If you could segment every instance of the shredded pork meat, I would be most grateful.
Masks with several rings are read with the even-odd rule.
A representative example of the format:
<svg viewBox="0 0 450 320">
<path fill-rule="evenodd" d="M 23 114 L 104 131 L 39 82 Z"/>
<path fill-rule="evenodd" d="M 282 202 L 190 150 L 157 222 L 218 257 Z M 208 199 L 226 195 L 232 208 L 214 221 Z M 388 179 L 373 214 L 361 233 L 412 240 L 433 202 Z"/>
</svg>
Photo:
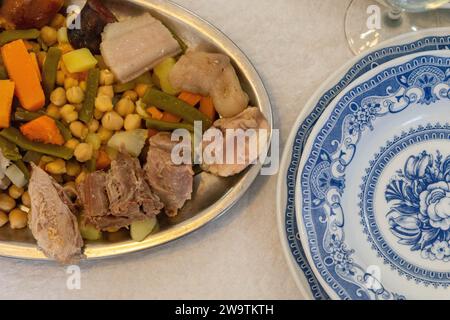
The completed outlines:
<svg viewBox="0 0 450 320">
<path fill-rule="evenodd" d="M 145 168 L 147 181 L 148 181 L 152 189 L 165 205 L 164 210 L 167 215 L 171 217 L 176 216 L 187 200 L 190 200 L 193 190 L 193 179 L 194 173 L 192 169 L 192 165 L 187 164 L 175 165 L 171 158 L 172 150 L 177 142 L 172 142 L 170 133 L 160 133 L 150 139 L 150 145 Z"/>
<path fill-rule="evenodd" d="M 32 204 L 29 225 L 33 235 L 37 241 L 39 248 L 49 257 L 63 263 L 71 263 L 75 262 L 82 257 L 81 249 L 84 244 L 79 231 L 77 219 L 75 215 L 75 206 L 64 190 L 56 181 L 40 168 L 33 165 L 32 174 L 29 185 L 29 192 Z"/>
</svg>

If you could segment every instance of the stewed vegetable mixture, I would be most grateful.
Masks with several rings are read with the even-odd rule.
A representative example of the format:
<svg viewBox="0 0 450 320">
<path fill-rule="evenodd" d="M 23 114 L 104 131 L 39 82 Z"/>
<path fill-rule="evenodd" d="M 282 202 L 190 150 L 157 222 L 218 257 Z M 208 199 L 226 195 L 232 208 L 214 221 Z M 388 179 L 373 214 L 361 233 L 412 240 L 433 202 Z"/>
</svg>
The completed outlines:
<svg viewBox="0 0 450 320">
<path fill-rule="evenodd" d="M 0 227 L 25 228 L 29 225 L 40 247 L 48 256 L 66 263 L 81 255 L 82 240 L 100 240 L 103 232 L 115 232 L 122 228 L 130 228 L 133 240 L 141 241 L 156 228 L 159 211 L 174 217 L 191 197 L 194 172 L 191 165 L 174 165 L 169 157 L 174 144 L 167 133 L 179 128 L 194 132 L 194 121 L 201 121 L 204 129 L 224 130 L 232 128 L 268 128 L 267 121 L 257 108 L 248 108 L 248 97 L 242 89 L 234 69 L 227 56 L 188 49 L 186 44 L 164 25 L 149 14 L 120 21 L 98 0 L 88 1 L 81 13 L 81 29 L 68 30 L 64 7 L 55 0 L 37 1 L 37 6 L 54 5 L 43 18 L 17 17 L 17 13 L 7 11 L 10 1 L 4 1 L 0 16 L 0 24 L 4 29 L 0 34 L 0 189 Z M 234 166 L 222 164 L 203 166 L 203 170 L 225 177 L 239 173 L 254 159 L 248 159 L 247 163 Z"/>
</svg>

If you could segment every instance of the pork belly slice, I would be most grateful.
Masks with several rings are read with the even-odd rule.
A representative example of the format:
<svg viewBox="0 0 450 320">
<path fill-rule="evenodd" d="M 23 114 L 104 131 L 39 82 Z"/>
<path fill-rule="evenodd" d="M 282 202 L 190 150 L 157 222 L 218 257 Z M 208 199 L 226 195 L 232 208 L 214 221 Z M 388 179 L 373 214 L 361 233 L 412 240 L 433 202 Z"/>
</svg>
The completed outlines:
<svg viewBox="0 0 450 320">
<path fill-rule="evenodd" d="M 31 200 L 31 209 L 29 225 L 33 235 L 36 240 L 39 247 L 48 257 L 65 264 L 76 262 L 82 257 L 82 251 L 83 241 L 81 237 L 75 212 L 75 206 L 63 189 L 57 182 L 39 167 L 33 165 L 32 174 L 29 185 L 29 192 Z"/>
<path fill-rule="evenodd" d="M 190 200 L 193 190 L 193 179 L 194 173 L 192 169 L 192 165 L 175 165 L 171 158 L 171 154 L 176 142 L 172 142 L 170 133 L 160 133 L 150 138 L 150 145 L 145 168 L 147 181 L 148 181 L 152 189 L 158 196 L 164 204 L 164 211 L 170 217 L 176 216 L 187 200 Z"/>
<path fill-rule="evenodd" d="M 109 206 L 110 213 L 114 216 L 119 217 L 141 217 L 141 220 L 147 217 L 152 217 L 160 212 L 163 207 L 163 205 L 157 195 L 154 194 L 145 180 L 145 174 L 140 165 L 139 160 L 125 153 L 119 153 L 118 157 L 111 163 L 111 168 L 106 181 L 106 189 L 110 205 Z"/>
<path fill-rule="evenodd" d="M 215 122 L 212 127 L 204 134 L 213 136 L 214 131 L 219 131 L 223 139 L 223 160 L 219 163 L 207 163 L 204 156 L 204 161 L 201 166 L 204 171 L 208 172 L 221 177 L 228 177 L 238 174 L 243 171 L 251 164 L 256 161 L 259 154 L 267 145 L 268 141 L 260 145 L 260 129 L 265 130 L 268 136 L 269 125 L 267 120 L 258 108 L 254 107 L 250 107 L 234 118 L 223 118 Z M 235 136 L 239 133 L 235 131 L 230 132 L 229 129 L 242 129 L 244 133 L 250 133 L 247 135 L 252 138 L 243 137 L 245 140 L 244 145 L 238 142 L 238 138 Z M 226 163 L 227 152 L 231 152 L 226 148 L 233 145 L 234 149 L 231 154 L 235 156 L 233 163 Z M 215 142 L 204 139 L 203 144 L 203 150 L 207 150 L 208 145 Z M 249 152 L 250 147 L 257 147 L 255 152 Z M 249 128 L 254 130 L 252 132 L 248 132 Z M 256 140 L 256 145 L 251 142 Z M 213 147 L 221 147 L 216 145 Z"/>
<path fill-rule="evenodd" d="M 238 77 L 235 70 L 231 64 L 229 57 L 222 54 L 209 53 L 198 51 L 187 51 L 178 61 L 170 73 L 169 80 L 172 86 L 179 90 L 191 92 L 212 97 L 217 112 L 223 117 L 234 117 L 248 107 L 249 98 L 247 94 L 243 91 Z"/>
<path fill-rule="evenodd" d="M 126 20 L 108 25 L 102 35 L 101 52 L 105 62 L 115 75 L 118 80 L 122 82 L 127 82 L 136 78 L 151 69 L 164 59 L 168 57 L 172 57 L 180 53 L 181 49 L 179 44 L 174 38 L 169 30 L 158 20 L 154 18 L 148 13 L 143 16 Z"/>
</svg>

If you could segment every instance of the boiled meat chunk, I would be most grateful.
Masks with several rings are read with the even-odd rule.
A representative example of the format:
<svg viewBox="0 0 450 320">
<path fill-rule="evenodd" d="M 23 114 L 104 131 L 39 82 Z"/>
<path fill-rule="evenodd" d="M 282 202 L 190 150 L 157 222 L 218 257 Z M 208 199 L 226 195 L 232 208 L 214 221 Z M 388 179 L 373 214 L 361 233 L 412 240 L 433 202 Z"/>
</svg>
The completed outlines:
<svg viewBox="0 0 450 320">
<path fill-rule="evenodd" d="M 91 224 L 101 231 L 110 228 L 120 228 L 128 226 L 133 222 L 153 217 L 159 213 L 163 206 L 159 199 L 151 190 L 144 177 L 144 172 L 140 166 L 139 161 L 124 153 L 119 153 L 118 158 L 111 163 L 111 170 L 107 173 L 101 171 L 92 173 L 87 176 L 85 180 L 79 187 L 80 198 L 84 209 L 83 215 L 87 222 Z"/>
<path fill-rule="evenodd" d="M 260 144 L 260 136 L 263 131 L 258 130 L 263 129 L 268 136 L 269 125 L 267 120 L 258 108 L 254 107 L 250 107 L 234 118 L 224 118 L 216 121 L 213 126 L 205 134 L 205 136 L 218 134 L 223 137 L 223 146 L 214 146 L 213 150 L 219 147 L 223 155 L 220 160 L 215 162 L 211 161 L 209 162 L 205 161 L 205 156 L 202 166 L 203 170 L 218 176 L 225 177 L 236 175 L 244 170 L 255 161 L 269 141 L 261 141 L 265 144 Z M 227 131 L 230 129 L 241 129 L 241 132 L 246 134 L 241 138 L 245 140 L 244 144 L 238 142 L 238 135 L 239 131 Z M 209 141 L 205 138 L 203 144 L 203 150 L 208 150 L 208 146 L 212 143 L 217 143 L 217 141 Z M 227 155 L 230 151 L 234 158 L 232 163 L 227 163 L 226 159 Z M 250 152 L 250 147 L 256 147 L 254 152 Z M 227 149 L 227 146 L 233 146 L 234 150 Z M 256 145 L 251 142 L 256 140 Z"/>
<path fill-rule="evenodd" d="M 102 35 L 101 52 L 105 62 L 115 75 L 117 79 L 123 82 L 131 81 L 151 69 L 167 57 L 172 57 L 180 53 L 181 49 L 179 44 L 174 38 L 169 30 L 158 20 L 147 13 L 139 17 L 131 18 L 123 21 L 110 24 L 106 26 Z"/>
<path fill-rule="evenodd" d="M 190 51 L 181 57 L 172 70 L 169 77 L 172 86 L 176 89 L 196 93 L 205 96 L 211 96 L 216 109 L 221 116 L 226 118 L 235 116 L 247 108 L 249 100 L 248 95 L 243 91 L 237 75 L 228 57 L 222 54 L 218 54 L 195 51 Z"/>
<path fill-rule="evenodd" d="M 32 233 L 36 240 L 38 245 L 47 256 L 62 263 L 71 263 L 76 261 L 82 257 L 82 251 L 83 241 L 81 237 L 76 216 L 74 211 L 75 207 L 62 187 L 52 178 L 40 168 L 33 165 L 33 170 L 29 185 L 29 192 L 31 200 L 31 211 L 29 223 Z"/>
<path fill-rule="evenodd" d="M 171 142 L 171 135 L 168 133 L 160 133 L 150 139 L 150 145 L 147 159 L 147 163 L 145 167 L 146 173 L 146 177 L 152 189 L 159 197 L 165 206 L 164 210 L 167 215 L 171 217 L 176 216 L 187 200 L 190 200 L 193 190 L 193 179 L 194 173 L 190 164 L 175 165 L 172 160 L 171 155 L 173 149 L 177 142 Z"/>
</svg>

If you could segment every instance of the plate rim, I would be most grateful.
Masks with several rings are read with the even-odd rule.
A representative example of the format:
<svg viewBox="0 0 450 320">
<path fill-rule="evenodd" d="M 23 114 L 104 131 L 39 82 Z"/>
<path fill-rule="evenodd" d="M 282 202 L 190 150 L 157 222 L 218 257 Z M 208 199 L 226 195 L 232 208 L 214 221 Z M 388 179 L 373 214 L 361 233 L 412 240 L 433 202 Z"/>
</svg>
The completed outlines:
<svg viewBox="0 0 450 320">
<path fill-rule="evenodd" d="M 310 286 L 315 286 L 314 279 L 307 279 L 297 260 L 294 256 L 293 252 L 289 245 L 288 236 L 286 232 L 286 212 L 288 204 L 287 185 L 288 169 L 293 159 L 293 155 L 294 143 L 298 134 L 302 129 L 301 127 L 308 116 L 314 112 L 325 93 L 337 86 L 356 65 L 375 53 L 381 50 L 393 47 L 409 45 L 429 37 L 450 37 L 450 28 L 445 27 L 443 28 L 434 28 L 423 30 L 417 32 L 404 34 L 388 40 L 361 54 L 353 57 L 339 68 L 323 82 L 321 86 L 317 89 L 309 99 L 297 117 L 285 143 L 277 184 L 276 206 L 279 237 L 282 244 L 284 255 L 296 283 L 301 293 L 309 299 L 328 297 L 315 296 L 321 293 Z M 356 77 L 349 85 L 353 84 L 357 79 Z M 298 225 L 296 217 L 294 217 L 294 221 Z M 294 174 L 296 177 L 298 170 L 298 165 L 297 170 Z M 305 261 L 309 265 L 310 261 Z M 306 266 L 311 270 L 311 266 Z M 299 257 L 303 259 L 307 257 Z"/>
<path fill-rule="evenodd" d="M 347 87 L 337 96 L 333 100 L 324 111 L 319 118 L 309 136 L 305 145 L 300 162 L 298 171 L 302 171 L 305 165 L 308 157 L 304 155 L 311 153 L 312 143 L 313 143 L 311 137 L 316 135 L 327 121 L 325 118 L 329 118 L 338 103 L 352 90 L 362 84 L 367 82 L 375 76 L 380 74 L 384 70 L 397 66 L 400 64 L 405 64 L 422 56 L 439 56 L 439 54 L 450 60 L 450 51 L 438 50 L 431 50 L 412 54 L 408 54 L 404 56 L 396 58 L 383 64 L 378 66 L 362 75 Z M 296 219 L 300 232 L 302 245 L 306 248 L 305 253 L 308 261 L 310 265 L 322 286 L 329 296 L 336 300 L 340 299 L 335 290 L 333 290 L 323 278 L 318 271 L 317 267 L 312 257 L 309 242 L 305 228 L 305 223 L 300 210 L 296 212 Z M 300 191 L 300 188 L 297 188 L 295 197 L 296 205 L 299 207 L 303 198 Z M 301 178 L 298 174 L 295 182 L 298 187 Z"/>
<path fill-rule="evenodd" d="M 258 163 L 249 168 L 244 177 L 230 190 L 210 207 L 198 213 L 193 217 L 179 224 L 174 228 L 153 234 L 142 242 L 135 242 L 131 240 L 112 244 L 104 244 L 88 243 L 85 247 L 84 253 L 86 257 L 83 261 L 88 261 L 111 258 L 152 249 L 170 243 L 196 231 L 224 215 L 242 198 L 259 174 L 267 155 L 265 153 Z M 267 118 L 270 129 L 269 140 L 272 136 L 273 126 L 273 109 L 270 98 L 260 75 L 248 57 L 230 38 L 211 23 L 188 9 L 170 0 L 109 0 L 113 2 L 127 2 L 147 10 L 152 10 L 164 15 L 169 16 L 188 25 L 207 38 L 230 57 L 238 67 L 241 73 L 247 80 L 250 86 L 255 93 L 255 102 Z M 54 262 L 43 254 L 34 243 L 22 243 L 15 241 L 0 241 L 0 257 L 16 259 Z"/>
</svg>

